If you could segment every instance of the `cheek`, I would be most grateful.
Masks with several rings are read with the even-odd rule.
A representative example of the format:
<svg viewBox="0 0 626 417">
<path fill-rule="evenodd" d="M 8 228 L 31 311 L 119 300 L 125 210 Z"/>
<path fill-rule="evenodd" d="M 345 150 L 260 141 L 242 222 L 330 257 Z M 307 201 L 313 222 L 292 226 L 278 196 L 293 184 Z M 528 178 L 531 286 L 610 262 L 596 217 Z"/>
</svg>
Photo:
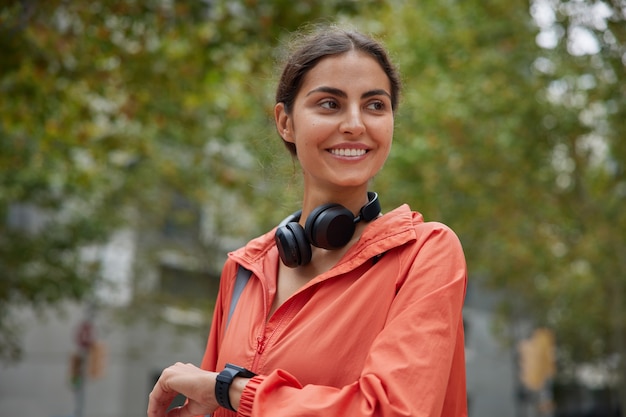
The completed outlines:
<svg viewBox="0 0 626 417">
<path fill-rule="evenodd" d="M 393 141 L 393 134 L 394 130 L 393 125 L 390 127 L 386 127 L 381 130 L 380 142 L 380 146 L 383 150 L 383 154 L 385 155 L 384 159 L 386 160 L 391 150 L 392 145 Z"/>
<path fill-rule="evenodd" d="M 390 147 L 393 140 L 394 127 L 393 123 L 384 123 L 379 126 L 378 131 L 379 135 L 379 139 L 378 139 L 382 146 Z"/>
<path fill-rule="evenodd" d="M 296 141 L 301 147 L 314 147 L 327 138 L 329 134 L 326 125 L 314 121 L 310 123 L 305 125 L 300 125 L 298 128 L 298 133 Z"/>
<path fill-rule="evenodd" d="M 387 134 L 389 138 L 389 143 L 391 143 L 393 139 L 394 127 L 393 123 L 392 125 L 387 128 Z"/>
</svg>

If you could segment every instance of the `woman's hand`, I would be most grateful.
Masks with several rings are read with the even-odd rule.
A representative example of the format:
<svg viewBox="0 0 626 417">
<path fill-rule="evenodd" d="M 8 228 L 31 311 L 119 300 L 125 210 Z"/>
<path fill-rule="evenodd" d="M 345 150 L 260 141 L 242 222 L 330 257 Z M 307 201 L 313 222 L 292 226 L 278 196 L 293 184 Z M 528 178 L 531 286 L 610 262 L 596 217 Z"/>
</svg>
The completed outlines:
<svg viewBox="0 0 626 417">
<path fill-rule="evenodd" d="M 215 392 L 216 373 L 203 370 L 191 364 L 176 363 L 164 370 L 149 396 L 149 401 L 147 413 L 148 417 L 189 417 L 210 414 L 218 408 L 218 404 L 215 398 Z M 166 412 L 172 401 L 179 393 L 187 397 L 187 402 L 182 406 Z"/>
</svg>

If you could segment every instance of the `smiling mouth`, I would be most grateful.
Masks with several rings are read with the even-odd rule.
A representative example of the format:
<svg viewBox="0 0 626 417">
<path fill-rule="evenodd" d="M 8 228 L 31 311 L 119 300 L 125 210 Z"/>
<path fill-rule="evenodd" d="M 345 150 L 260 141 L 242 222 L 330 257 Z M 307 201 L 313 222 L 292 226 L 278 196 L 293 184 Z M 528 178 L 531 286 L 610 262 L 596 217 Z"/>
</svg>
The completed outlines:
<svg viewBox="0 0 626 417">
<path fill-rule="evenodd" d="M 350 157 L 356 157 L 365 155 L 368 151 L 364 149 L 332 149 L 331 148 L 330 153 L 337 156 Z"/>
</svg>

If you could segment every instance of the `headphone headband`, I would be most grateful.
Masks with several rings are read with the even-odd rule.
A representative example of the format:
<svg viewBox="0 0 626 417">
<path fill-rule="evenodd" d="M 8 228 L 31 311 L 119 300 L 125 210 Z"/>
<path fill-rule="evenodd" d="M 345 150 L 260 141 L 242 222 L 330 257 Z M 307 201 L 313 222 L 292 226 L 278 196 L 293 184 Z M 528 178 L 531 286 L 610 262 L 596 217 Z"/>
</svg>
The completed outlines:
<svg viewBox="0 0 626 417">
<path fill-rule="evenodd" d="M 356 217 L 350 210 L 338 204 L 325 204 L 315 208 L 307 217 L 304 228 L 299 223 L 302 213 L 300 209 L 287 217 L 278 225 L 275 235 L 275 239 L 281 259 L 286 266 L 293 267 L 304 265 L 310 262 L 312 254 L 311 245 L 329 250 L 338 249 L 344 246 L 351 240 L 357 223 L 362 220 L 368 222 L 378 217 L 381 212 L 381 207 L 376 192 L 367 192 L 369 202 L 363 206 Z"/>
<path fill-rule="evenodd" d="M 362 220 L 366 222 L 369 222 L 375 219 L 381 212 L 381 207 L 380 202 L 378 199 L 378 194 L 375 192 L 368 191 L 368 202 L 360 209 L 359 214 L 355 217 L 354 222 L 356 223 Z M 278 227 L 283 227 L 291 222 L 299 222 L 300 218 L 301 218 L 302 210 L 297 210 L 282 220 L 278 225 Z"/>
<path fill-rule="evenodd" d="M 381 206 L 378 197 L 377 193 L 373 192 L 368 192 L 368 203 L 361 208 L 358 215 L 355 219 L 355 223 L 361 220 L 368 222 L 376 218 L 381 212 Z"/>
</svg>

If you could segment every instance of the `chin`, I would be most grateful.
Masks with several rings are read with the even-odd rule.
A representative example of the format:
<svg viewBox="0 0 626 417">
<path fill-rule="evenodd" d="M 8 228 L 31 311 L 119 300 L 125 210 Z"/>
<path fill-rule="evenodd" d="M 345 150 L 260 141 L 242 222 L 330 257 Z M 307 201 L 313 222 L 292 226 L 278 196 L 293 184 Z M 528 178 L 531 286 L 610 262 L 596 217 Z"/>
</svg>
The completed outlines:
<svg viewBox="0 0 626 417">
<path fill-rule="evenodd" d="M 344 188 L 357 188 L 366 186 L 369 184 L 370 180 L 369 178 L 365 180 L 361 179 L 356 180 L 342 180 L 341 182 L 337 182 L 335 183 L 337 187 Z"/>
</svg>

